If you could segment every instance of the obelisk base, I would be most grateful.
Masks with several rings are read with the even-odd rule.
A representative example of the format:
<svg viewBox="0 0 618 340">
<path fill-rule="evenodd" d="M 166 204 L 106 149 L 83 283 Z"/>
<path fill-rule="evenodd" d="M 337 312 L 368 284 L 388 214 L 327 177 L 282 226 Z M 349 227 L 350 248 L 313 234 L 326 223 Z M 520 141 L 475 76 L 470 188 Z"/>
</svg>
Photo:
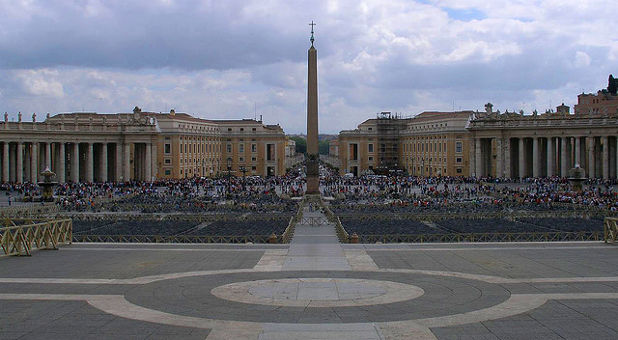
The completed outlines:
<svg viewBox="0 0 618 340">
<path fill-rule="evenodd" d="M 317 160 L 312 159 L 308 159 L 306 165 L 307 168 L 306 177 L 307 188 L 305 193 L 309 195 L 314 194 L 320 194 L 319 187 L 319 164 Z"/>
</svg>

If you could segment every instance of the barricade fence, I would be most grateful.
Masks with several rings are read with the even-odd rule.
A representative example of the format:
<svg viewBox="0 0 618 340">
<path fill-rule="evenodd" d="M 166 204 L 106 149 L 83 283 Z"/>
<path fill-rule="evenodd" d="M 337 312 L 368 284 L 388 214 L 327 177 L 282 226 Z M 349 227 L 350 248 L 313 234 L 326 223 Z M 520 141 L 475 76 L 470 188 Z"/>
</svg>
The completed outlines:
<svg viewBox="0 0 618 340">
<path fill-rule="evenodd" d="M 174 235 L 170 236 L 166 235 L 73 235 L 73 242 L 109 243 L 196 243 L 232 243 L 236 244 L 245 243 L 271 243 L 270 239 L 270 235 L 256 235 L 234 236 L 205 236 L 199 235 L 195 236 L 189 235 Z"/>
<path fill-rule="evenodd" d="M 568 241 L 599 241 L 603 240 L 603 233 L 598 231 L 588 231 L 584 232 L 536 232 L 514 233 L 463 233 L 441 234 L 421 234 L 399 235 L 358 235 L 360 243 L 446 243 L 469 242 L 545 242 Z"/>
<path fill-rule="evenodd" d="M 618 238 L 618 218 L 612 217 L 606 217 L 604 220 L 604 239 L 605 243 L 616 243 L 616 242 Z"/>
<path fill-rule="evenodd" d="M 300 202 L 299 203 L 297 213 L 292 217 L 291 217 L 287 227 L 282 235 L 281 239 L 282 243 L 290 243 L 291 240 L 294 234 L 296 224 L 301 222 L 300 221 L 302 220 L 303 216 L 303 210 L 305 201 L 304 200 Z"/>
<path fill-rule="evenodd" d="M 57 214 L 60 210 L 56 204 L 48 203 L 43 205 L 35 204 L 22 205 L 14 206 L 9 206 L 0 208 L 0 218 L 12 218 L 14 217 L 23 218 Z"/>
<path fill-rule="evenodd" d="M 57 219 L 38 223 L 16 226 L 0 228 L 0 243 L 4 255 L 31 255 L 33 249 L 57 249 L 60 244 L 70 244 L 72 241 L 72 221 L 69 219 Z"/>
</svg>

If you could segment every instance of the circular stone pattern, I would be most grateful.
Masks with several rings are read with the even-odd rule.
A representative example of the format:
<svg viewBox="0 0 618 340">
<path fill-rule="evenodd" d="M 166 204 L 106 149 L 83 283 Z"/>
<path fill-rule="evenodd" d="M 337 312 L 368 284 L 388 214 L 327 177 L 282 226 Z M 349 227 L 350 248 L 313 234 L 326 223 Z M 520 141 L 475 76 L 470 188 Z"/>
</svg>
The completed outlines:
<svg viewBox="0 0 618 340">
<path fill-rule="evenodd" d="M 237 282 L 213 288 L 210 293 L 220 298 L 243 303 L 279 306 L 304 307 L 343 307 L 384 304 L 410 300 L 423 295 L 424 291 L 419 287 L 407 284 L 389 281 L 362 279 L 334 278 L 289 278 L 287 279 L 277 279 Z"/>
</svg>

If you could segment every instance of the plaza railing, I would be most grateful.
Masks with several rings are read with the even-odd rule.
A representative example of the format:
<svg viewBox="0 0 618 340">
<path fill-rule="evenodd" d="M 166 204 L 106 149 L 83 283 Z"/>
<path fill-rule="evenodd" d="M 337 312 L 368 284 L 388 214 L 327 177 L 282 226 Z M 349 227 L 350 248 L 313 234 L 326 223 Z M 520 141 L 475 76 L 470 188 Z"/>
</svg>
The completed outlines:
<svg viewBox="0 0 618 340">
<path fill-rule="evenodd" d="M 304 201 L 301 201 L 298 208 L 297 213 L 292 217 L 291 217 L 287 227 L 282 235 L 281 239 L 282 243 L 290 243 L 291 240 L 294 234 L 296 224 L 300 223 L 302 221 L 303 215 Z"/>
<path fill-rule="evenodd" d="M 22 218 L 33 217 L 47 215 L 51 215 L 55 214 L 59 212 L 59 208 L 57 205 L 48 203 L 43 205 L 35 204 L 27 204 L 27 205 L 4 207 L 0 208 L 0 217 L 5 218 L 11 218 L 15 217 Z"/>
<path fill-rule="evenodd" d="M 347 232 L 343 226 L 339 218 L 332 211 L 323 201 L 320 202 L 321 206 L 329 222 L 335 224 L 336 233 L 338 238 L 341 243 L 349 243 L 349 236 Z"/>
<path fill-rule="evenodd" d="M 25 255 L 30 256 L 33 249 L 57 249 L 60 244 L 70 244 L 72 241 L 72 221 L 69 219 L 60 219 L 24 225 L 0 228 L 0 243 L 4 255 Z"/>
<path fill-rule="evenodd" d="M 604 239 L 605 243 L 616 243 L 616 242 L 618 238 L 618 218 L 612 217 L 606 217 L 604 220 Z"/>
<path fill-rule="evenodd" d="M 364 243 L 447 243 L 470 242 L 542 242 L 577 241 L 599 241 L 603 240 L 603 233 L 599 231 L 583 231 L 579 232 L 533 232 L 511 233 L 460 233 L 438 234 L 416 234 L 368 235 L 359 235 L 359 242 Z"/>
<path fill-rule="evenodd" d="M 271 243 L 270 239 L 271 235 L 248 235 L 238 236 L 216 235 L 73 235 L 73 242 L 108 243 L 191 243 L 195 244 L 212 243 L 231 243 L 235 244 L 248 243 Z"/>
</svg>

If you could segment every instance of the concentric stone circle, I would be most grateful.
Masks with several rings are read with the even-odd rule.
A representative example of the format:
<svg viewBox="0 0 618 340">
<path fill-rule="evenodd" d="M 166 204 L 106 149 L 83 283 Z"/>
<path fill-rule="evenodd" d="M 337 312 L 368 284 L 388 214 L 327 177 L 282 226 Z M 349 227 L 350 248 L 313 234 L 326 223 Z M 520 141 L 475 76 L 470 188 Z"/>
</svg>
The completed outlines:
<svg viewBox="0 0 618 340">
<path fill-rule="evenodd" d="M 212 294 L 222 299 L 244 303 L 277 306 L 302 307 L 342 307 L 372 305 L 392 303 L 414 299 L 425 294 L 423 289 L 413 285 L 396 282 L 380 280 L 341 278 L 287 278 L 283 279 L 271 279 L 236 282 L 216 287 L 211 290 Z"/>
</svg>

